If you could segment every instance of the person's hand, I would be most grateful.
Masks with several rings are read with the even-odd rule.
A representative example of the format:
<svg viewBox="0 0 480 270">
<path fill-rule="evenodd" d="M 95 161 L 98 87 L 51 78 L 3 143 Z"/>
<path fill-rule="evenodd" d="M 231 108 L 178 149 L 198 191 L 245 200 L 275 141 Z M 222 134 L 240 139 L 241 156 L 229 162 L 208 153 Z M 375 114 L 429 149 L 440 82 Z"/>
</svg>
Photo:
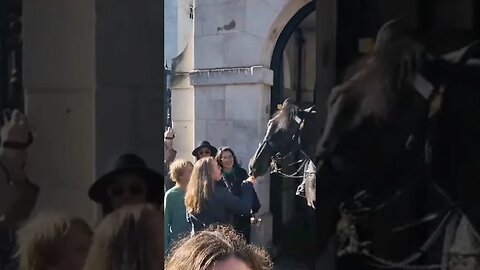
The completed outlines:
<svg viewBox="0 0 480 270">
<path fill-rule="evenodd" d="M 172 128 L 168 127 L 164 134 L 164 143 L 165 149 L 170 150 L 174 149 L 173 148 L 173 139 L 175 138 L 175 134 Z"/>
<path fill-rule="evenodd" d="M 246 179 L 246 181 L 251 183 L 254 184 L 256 183 L 256 177 L 250 176 L 250 177 Z"/>
<path fill-rule="evenodd" d="M 9 142 L 13 142 L 23 144 L 29 143 L 30 127 L 26 116 L 19 111 L 18 110 L 14 110 L 9 118 L 8 112 L 4 112 L 4 124 L 0 131 L 0 135 L 3 143 L 8 141 Z"/>
<path fill-rule="evenodd" d="M 164 134 L 164 139 L 167 140 L 173 140 L 175 138 L 175 134 L 172 128 L 170 127 L 168 127 Z"/>
</svg>

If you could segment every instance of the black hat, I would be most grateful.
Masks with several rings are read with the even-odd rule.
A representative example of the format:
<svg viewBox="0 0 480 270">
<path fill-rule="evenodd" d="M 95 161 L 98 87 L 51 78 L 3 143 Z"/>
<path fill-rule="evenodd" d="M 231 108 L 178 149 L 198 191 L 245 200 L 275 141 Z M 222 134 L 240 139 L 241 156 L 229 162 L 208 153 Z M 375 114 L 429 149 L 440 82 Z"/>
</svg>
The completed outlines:
<svg viewBox="0 0 480 270">
<path fill-rule="evenodd" d="M 147 192 L 149 196 L 156 201 L 161 201 L 164 187 L 164 177 L 155 171 L 147 167 L 147 165 L 143 159 L 134 154 L 123 154 L 118 157 L 110 164 L 106 173 L 95 181 L 89 190 L 89 198 L 98 203 L 103 203 L 107 197 L 107 189 L 117 175 L 126 172 L 134 173 L 146 181 L 147 187 Z"/>
<path fill-rule="evenodd" d="M 192 155 L 196 157 L 197 157 L 197 152 L 202 148 L 206 148 L 210 149 L 212 155 L 215 156 L 217 152 L 217 149 L 211 145 L 208 141 L 203 141 L 192 151 Z"/>
</svg>

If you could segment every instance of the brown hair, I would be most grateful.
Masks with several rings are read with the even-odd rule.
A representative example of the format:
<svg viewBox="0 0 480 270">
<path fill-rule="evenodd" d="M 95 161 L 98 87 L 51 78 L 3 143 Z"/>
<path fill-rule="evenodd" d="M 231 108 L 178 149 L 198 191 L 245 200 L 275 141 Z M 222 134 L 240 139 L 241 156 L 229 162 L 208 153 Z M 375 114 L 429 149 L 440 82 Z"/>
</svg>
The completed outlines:
<svg viewBox="0 0 480 270">
<path fill-rule="evenodd" d="M 218 164 L 222 169 L 223 171 L 222 160 L 222 155 L 223 153 L 228 151 L 229 152 L 232 154 L 234 161 L 233 167 L 239 166 L 236 155 L 235 154 L 233 150 L 229 147 L 220 147 L 215 158 Z"/>
<path fill-rule="evenodd" d="M 46 269 L 50 266 L 55 265 L 61 241 L 70 232 L 73 225 L 89 236 L 93 235 L 89 225 L 83 219 L 69 217 L 65 215 L 53 212 L 43 212 L 29 222 L 17 232 L 18 242 L 18 250 L 15 256 L 19 258 L 19 269 L 26 270 L 41 270 Z"/>
<path fill-rule="evenodd" d="M 193 166 L 192 162 L 186 160 L 180 159 L 178 159 L 171 163 L 169 167 L 169 174 L 172 181 L 177 183 L 178 182 L 180 177 L 182 174 L 184 169 L 188 166 Z"/>
<path fill-rule="evenodd" d="M 198 214 L 201 210 L 202 200 L 208 200 L 213 193 L 213 181 L 212 176 L 213 170 L 213 166 L 217 166 L 216 160 L 211 157 L 206 157 L 199 160 L 195 163 L 189 183 L 186 190 L 185 199 L 185 204 L 187 213 L 191 213 Z"/>
<path fill-rule="evenodd" d="M 275 124 L 275 130 L 284 130 L 282 131 L 288 130 L 289 127 L 291 122 L 297 114 L 299 109 L 291 100 L 292 99 L 288 98 L 283 102 L 281 109 L 277 110 L 274 114 L 271 120 L 272 120 L 273 124 Z"/>
<path fill-rule="evenodd" d="M 140 270 L 153 269 L 158 263 L 159 254 L 163 253 L 163 240 L 159 242 L 156 238 L 160 232 L 163 236 L 162 226 L 163 224 L 162 211 L 156 210 L 155 206 L 147 204 L 142 204 L 138 205 L 125 206 L 109 214 L 100 224 L 95 231 L 94 239 L 85 263 L 84 270 L 116 270 L 120 269 L 129 270 Z"/>
<path fill-rule="evenodd" d="M 253 270 L 267 270 L 272 269 L 272 263 L 270 257 L 266 251 L 259 247 L 247 244 L 242 236 L 234 231 L 231 227 L 223 226 L 212 226 L 190 237 L 185 238 L 176 244 L 166 261 L 165 266 L 165 270 L 211 270 L 214 266 L 216 262 L 221 261 L 229 257 L 233 256 L 243 261 Z"/>
</svg>

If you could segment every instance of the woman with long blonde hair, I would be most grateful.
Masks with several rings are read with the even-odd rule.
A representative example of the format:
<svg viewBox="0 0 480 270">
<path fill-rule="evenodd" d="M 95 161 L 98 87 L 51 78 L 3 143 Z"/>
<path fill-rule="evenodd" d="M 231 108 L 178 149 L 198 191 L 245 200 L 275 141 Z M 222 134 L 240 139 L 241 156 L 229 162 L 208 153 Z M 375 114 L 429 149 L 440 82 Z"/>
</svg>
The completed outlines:
<svg viewBox="0 0 480 270">
<path fill-rule="evenodd" d="M 155 270 L 162 269 L 163 265 L 163 212 L 150 205 L 139 205 L 125 206 L 108 215 L 100 224 L 95 231 L 92 245 L 85 263 L 84 270 Z"/>
<path fill-rule="evenodd" d="M 241 192 L 239 197 L 233 195 L 223 180 L 221 170 L 215 159 L 210 157 L 200 159 L 196 162 L 188 185 L 185 197 L 185 203 L 188 219 L 192 226 L 193 231 L 200 231 L 212 224 L 231 224 L 232 220 L 233 214 L 243 214 L 247 215 L 251 213 L 254 193 L 253 183 L 253 179 L 245 179 L 241 185 Z"/>
</svg>

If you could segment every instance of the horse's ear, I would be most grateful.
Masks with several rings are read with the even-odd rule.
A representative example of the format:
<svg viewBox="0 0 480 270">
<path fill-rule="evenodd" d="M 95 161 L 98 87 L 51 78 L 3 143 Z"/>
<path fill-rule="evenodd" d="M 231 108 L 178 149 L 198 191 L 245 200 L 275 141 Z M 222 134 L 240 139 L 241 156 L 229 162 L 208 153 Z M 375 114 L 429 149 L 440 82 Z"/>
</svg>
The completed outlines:
<svg viewBox="0 0 480 270">
<path fill-rule="evenodd" d="M 375 51 L 381 50 L 382 48 L 386 48 L 391 42 L 397 38 L 402 27 L 403 17 L 399 17 L 399 18 L 394 19 L 387 22 L 381 27 L 377 34 L 375 44 L 375 48 L 374 46 Z"/>
<path fill-rule="evenodd" d="M 294 105 L 294 103 L 291 98 L 286 98 L 283 103 L 282 106 L 283 107 L 289 106 L 290 105 Z"/>
</svg>

